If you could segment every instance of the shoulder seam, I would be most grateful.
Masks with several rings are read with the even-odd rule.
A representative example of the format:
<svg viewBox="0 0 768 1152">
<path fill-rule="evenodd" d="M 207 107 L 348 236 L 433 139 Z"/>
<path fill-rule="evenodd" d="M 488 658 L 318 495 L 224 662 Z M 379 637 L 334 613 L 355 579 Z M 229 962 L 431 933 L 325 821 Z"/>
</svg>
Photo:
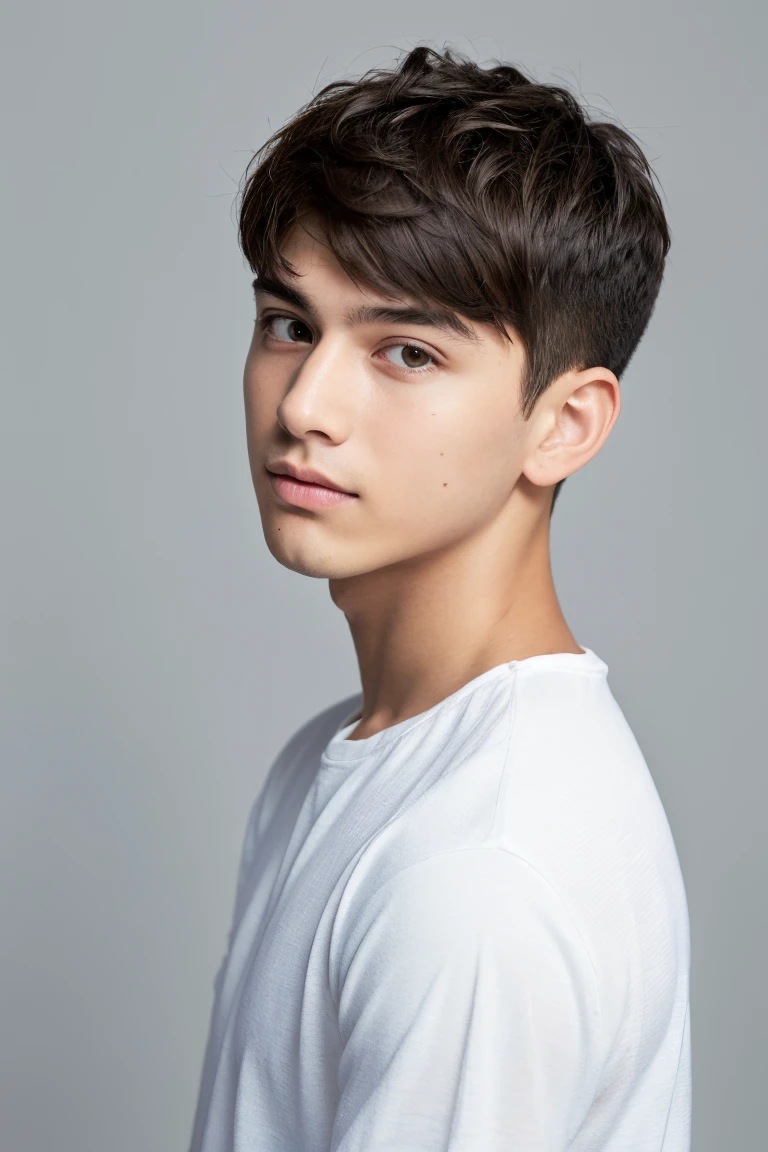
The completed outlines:
<svg viewBox="0 0 768 1152">
<path fill-rule="evenodd" d="M 382 882 L 372 895 L 376 894 L 406 872 L 444 856 L 456 855 L 466 852 L 499 852 L 521 863 L 538 877 L 542 882 L 554 895 L 564 910 L 581 944 L 590 966 L 599 996 L 597 973 L 591 954 L 577 921 L 564 897 L 550 879 L 525 856 L 504 844 L 490 842 L 486 840 L 480 844 L 449 848 L 436 852 L 405 865 Z"/>
<path fill-rule="evenodd" d="M 595 966 L 589 949 L 575 917 L 564 897 L 550 879 L 526 857 L 503 844 L 492 843 L 487 840 L 478 845 L 447 849 L 435 853 L 406 865 L 389 877 L 376 889 L 377 893 L 384 887 L 406 872 L 420 865 L 444 856 L 455 855 L 464 852 L 500 852 L 526 866 L 553 894 L 563 909 L 580 943 L 590 969 L 598 1012 L 598 1033 L 601 1045 L 604 1043 L 603 1014 L 599 983 Z"/>
<path fill-rule="evenodd" d="M 485 841 L 477 845 L 445 849 L 405 865 L 390 876 L 380 884 L 372 895 L 376 895 L 395 880 L 412 870 L 422 865 L 445 856 L 456 855 L 465 852 L 499 852 L 521 863 L 537 877 L 555 897 L 571 924 L 589 965 L 598 1013 L 597 1031 L 600 1038 L 599 1044 L 604 1047 L 604 1024 L 599 982 L 592 956 L 577 921 L 564 897 L 548 877 L 529 860 L 524 856 L 505 845 Z M 339 1006 L 336 1002 L 336 998 L 331 990 L 331 998 L 337 1011 Z M 336 916 L 334 916 L 334 931 L 336 923 Z M 329 991 L 331 986 L 329 972 Z"/>
</svg>

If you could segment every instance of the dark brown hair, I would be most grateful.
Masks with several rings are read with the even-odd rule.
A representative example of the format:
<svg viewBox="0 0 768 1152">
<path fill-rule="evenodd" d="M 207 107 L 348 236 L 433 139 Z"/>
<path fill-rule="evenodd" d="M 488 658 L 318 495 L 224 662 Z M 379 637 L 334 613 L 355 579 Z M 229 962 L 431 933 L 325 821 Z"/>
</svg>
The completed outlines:
<svg viewBox="0 0 768 1152">
<path fill-rule="evenodd" d="M 244 173 L 239 214 L 240 245 L 254 273 L 266 276 L 292 272 L 279 248 L 288 230 L 307 212 L 317 213 L 332 252 L 348 275 L 388 295 L 406 294 L 416 301 L 438 303 L 473 320 L 516 331 L 527 354 L 520 407 L 526 420 L 546 386 L 567 370 L 603 366 L 621 377 L 648 324 L 660 288 L 670 237 L 653 174 L 641 149 L 626 130 L 610 122 L 594 122 L 567 88 L 533 82 L 513 65 L 483 67 L 449 50 L 441 54 L 422 45 L 407 53 L 393 70 L 372 70 L 358 80 L 329 83 L 255 154 Z"/>
</svg>

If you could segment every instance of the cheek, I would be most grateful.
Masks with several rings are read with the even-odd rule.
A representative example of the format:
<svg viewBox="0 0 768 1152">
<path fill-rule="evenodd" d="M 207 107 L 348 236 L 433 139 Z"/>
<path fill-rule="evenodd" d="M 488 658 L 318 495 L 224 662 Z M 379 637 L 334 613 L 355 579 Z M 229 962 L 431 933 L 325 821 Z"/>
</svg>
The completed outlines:
<svg viewBox="0 0 768 1152">
<path fill-rule="evenodd" d="M 382 463 L 382 492 L 400 517 L 421 519 L 439 514 L 444 508 L 457 520 L 474 520 L 498 508 L 508 497 L 520 474 L 521 434 L 511 403 L 499 402 L 472 405 L 472 409 L 431 405 L 377 420 L 372 432 L 377 444 L 371 456 Z"/>
</svg>

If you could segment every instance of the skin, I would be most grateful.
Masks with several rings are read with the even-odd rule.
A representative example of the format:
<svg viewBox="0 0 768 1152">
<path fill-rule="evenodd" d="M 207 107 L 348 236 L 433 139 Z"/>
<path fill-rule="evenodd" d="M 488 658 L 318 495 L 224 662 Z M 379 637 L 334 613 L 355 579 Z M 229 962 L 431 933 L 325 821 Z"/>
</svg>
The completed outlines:
<svg viewBox="0 0 768 1152">
<path fill-rule="evenodd" d="M 267 546 L 280 564 L 306 575 L 328 579 L 332 601 L 346 614 L 357 656 L 364 699 L 359 722 L 350 739 L 363 738 L 428 709 L 489 668 L 538 654 L 582 651 L 566 623 L 555 592 L 548 549 L 553 486 L 592 460 L 607 438 L 620 412 L 619 382 L 610 370 L 598 367 L 567 372 L 551 383 L 526 421 L 520 411 L 524 348 L 514 331 L 510 343 L 492 328 L 462 318 L 467 334 L 433 324 L 354 313 L 360 309 L 416 307 L 406 295 L 393 300 L 350 280 L 324 243 L 319 223 L 310 219 L 290 231 L 282 249 L 297 274 L 256 292 L 257 320 L 243 375 L 249 462 Z M 277 493 L 265 465 L 280 459 L 320 470 L 338 486 L 357 494 L 356 499 L 325 509 L 301 509 L 287 503 Z M 298 291 L 304 306 L 284 298 Z"/>
</svg>

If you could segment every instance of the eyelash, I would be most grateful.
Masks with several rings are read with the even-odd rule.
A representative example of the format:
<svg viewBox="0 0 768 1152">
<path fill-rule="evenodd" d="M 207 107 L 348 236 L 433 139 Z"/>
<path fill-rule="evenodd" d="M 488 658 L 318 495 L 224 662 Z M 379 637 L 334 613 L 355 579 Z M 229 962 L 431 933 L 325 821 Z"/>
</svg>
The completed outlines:
<svg viewBox="0 0 768 1152">
<path fill-rule="evenodd" d="M 438 368 L 437 356 L 416 342 L 396 342 L 378 350 L 384 352 L 392 348 L 415 348 L 429 356 L 432 362 L 428 365 L 417 368 L 409 368 L 405 366 L 394 365 L 402 375 L 409 377 L 415 377 L 424 375 Z M 297 317 L 279 313 L 272 313 L 257 317 L 257 323 L 262 331 L 269 336 L 272 323 L 276 320 L 295 320 L 309 328 L 304 321 L 300 321 Z M 285 341 L 278 341 L 282 343 L 294 343 Z"/>
</svg>

